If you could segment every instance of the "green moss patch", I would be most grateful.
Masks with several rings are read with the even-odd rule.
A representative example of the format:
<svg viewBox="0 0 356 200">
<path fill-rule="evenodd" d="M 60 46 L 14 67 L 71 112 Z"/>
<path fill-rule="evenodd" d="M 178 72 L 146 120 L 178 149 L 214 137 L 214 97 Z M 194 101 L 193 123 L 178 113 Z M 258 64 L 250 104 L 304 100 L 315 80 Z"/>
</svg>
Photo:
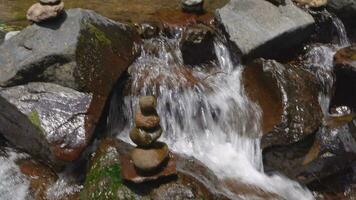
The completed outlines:
<svg viewBox="0 0 356 200">
<path fill-rule="evenodd" d="M 35 110 L 33 111 L 28 114 L 28 119 L 29 117 L 30 122 L 42 132 L 44 132 L 44 130 L 41 125 L 41 121 L 39 115 L 39 113 Z"/>
</svg>

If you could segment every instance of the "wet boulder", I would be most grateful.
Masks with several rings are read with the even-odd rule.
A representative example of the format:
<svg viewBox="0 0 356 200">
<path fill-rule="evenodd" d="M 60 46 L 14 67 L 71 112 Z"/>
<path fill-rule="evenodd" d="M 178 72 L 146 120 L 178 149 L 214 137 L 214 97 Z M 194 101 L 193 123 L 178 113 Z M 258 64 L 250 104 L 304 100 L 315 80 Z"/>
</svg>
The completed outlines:
<svg viewBox="0 0 356 200">
<path fill-rule="evenodd" d="M 29 83 L 31 84 L 0 89 L 0 131 L 6 139 L 16 146 L 25 150 L 32 155 L 39 158 L 43 161 L 56 167 L 60 167 L 69 162 L 76 160 L 90 141 L 92 133 L 87 130 L 87 126 L 88 110 L 92 101 L 92 95 L 87 93 L 82 93 L 74 90 L 50 83 Z"/>
<path fill-rule="evenodd" d="M 241 52 L 244 57 L 260 57 L 269 56 L 272 52 L 286 48 L 292 47 L 293 45 L 298 44 L 309 37 L 315 22 L 312 16 L 294 5 L 290 0 L 287 0 L 285 5 L 276 6 L 270 2 L 257 0 L 232 0 L 222 8 L 217 10 L 216 14 L 218 21 L 226 32 L 228 37 L 237 50 Z"/>
<path fill-rule="evenodd" d="M 264 133 L 261 144 L 262 148 L 277 145 L 286 145 L 294 143 L 315 132 L 321 124 L 323 115 L 318 100 L 320 87 L 314 75 L 302 68 L 298 66 L 290 64 L 282 64 L 272 60 L 257 59 L 251 64 L 247 66 L 243 73 L 243 82 L 247 95 L 261 107 L 262 111 L 262 127 Z"/>
<path fill-rule="evenodd" d="M 297 143 L 286 146 L 272 147 L 268 148 L 263 152 L 265 168 L 268 171 L 278 171 L 297 181 L 307 184 L 311 184 L 325 178 L 342 173 L 354 165 L 356 158 L 356 130 L 355 121 L 353 121 L 354 115 L 349 115 L 337 116 L 331 116 L 326 119 L 323 126 L 314 134 Z"/>
<path fill-rule="evenodd" d="M 350 107 L 354 113 L 356 110 L 356 96 L 353 94 L 356 94 L 356 46 L 350 46 L 352 47 L 347 47 L 340 50 L 335 54 L 334 59 L 334 73 L 336 77 L 335 90 L 331 103 L 331 107 L 346 106 Z"/>
<path fill-rule="evenodd" d="M 58 114 L 75 115 L 71 117 L 66 115 L 53 119 L 55 123 L 47 124 L 42 128 L 49 128 L 47 134 L 53 135 L 57 126 L 61 124 L 68 125 L 68 130 L 58 130 L 65 139 L 61 141 L 56 140 L 49 143 L 38 136 L 33 137 L 31 133 L 32 143 L 24 143 L 23 131 L 16 132 L 18 141 L 13 138 L 13 129 L 1 132 L 16 145 L 21 147 L 36 155 L 40 154 L 44 158 L 53 161 L 61 160 L 70 161 L 76 160 L 85 146 L 90 140 L 103 112 L 107 100 L 114 86 L 139 53 L 135 44 L 140 42 L 139 36 L 135 29 L 128 25 L 112 21 L 92 11 L 80 9 L 70 9 L 61 15 L 58 19 L 31 25 L 9 40 L 0 47 L 0 87 L 4 88 L 26 84 L 30 82 L 50 82 L 79 91 L 80 95 L 67 89 L 49 86 L 50 90 L 64 90 L 66 95 L 72 98 L 77 98 L 77 104 L 83 112 L 75 114 L 78 110 L 66 108 L 70 110 Z M 71 101 L 65 96 L 61 97 L 59 93 L 52 93 L 47 94 L 52 97 L 55 103 L 55 98 Z M 48 106 L 42 108 L 42 112 L 53 112 L 52 108 Z M 7 128 L 8 122 L 0 124 L 3 128 Z M 24 114 L 29 115 L 32 110 L 25 110 Z M 36 132 L 37 127 L 32 127 L 31 130 Z M 67 124 L 67 119 L 75 124 Z M 62 125 L 58 128 L 67 129 Z M 27 85 L 19 88 L 28 88 Z M 51 157 L 53 152 L 56 157 Z M 12 93 L 16 93 L 12 87 Z M 76 132 L 80 132 L 76 138 Z M 72 138 L 69 144 L 65 144 Z M 56 149 L 52 148 L 55 143 Z M 19 91 L 28 89 L 20 89 Z"/>
<path fill-rule="evenodd" d="M 110 138 L 102 140 L 97 150 L 93 155 L 90 164 L 89 170 L 87 174 L 83 190 L 81 194 L 82 199 L 152 199 L 156 200 L 185 199 L 205 199 L 209 200 L 216 199 L 227 199 L 212 189 L 206 186 L 206 182 L 213 180 L 219 181 L 207 168 L 197 164 L 200 162 L 193 162 L 181 157 L 177 156 L 177 162 L 179 170 L 178 176 L 167 177 L 150 183 L 136 184 L 124 181 L 121 176 L 120 156 L 125 155 L 129 155 L 129 153 L 134 147 L 117 139 L 108 139 Z M 204 171 L 208 171 L 209 177 L 203 177 Z M 190 169 L 200 170 L 200 172 L 196 174 Z M 216 187 L 214 183 L 210 183 L 212 187 Z"/>
<path fill-rule="evenodd" d="M 356 0 L 328 0 L 327 9 L 338 15 L 342 20 L 348 24 L 353 25 L 353 26 L 356 25 L 355 19 L 356 17 Z"/>
</svg>

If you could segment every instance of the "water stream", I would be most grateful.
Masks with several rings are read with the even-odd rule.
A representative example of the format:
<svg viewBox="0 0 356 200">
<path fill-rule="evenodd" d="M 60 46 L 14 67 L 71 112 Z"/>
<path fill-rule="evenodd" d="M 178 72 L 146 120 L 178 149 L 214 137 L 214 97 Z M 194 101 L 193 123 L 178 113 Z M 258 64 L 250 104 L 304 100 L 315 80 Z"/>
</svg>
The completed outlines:
<svg viewBox="0 0 356 200">
<path fill-rule="evenodd" d="M 297 183 L 278 175 L 268 176 L 263 173 L 263 168 L 260 144 L 261 131 L 260 126 L 261 111 L 259 107 L 248 99 L 244 92 L 241 82 L 242 65 L 233 63 L 229 51 L 221 41 L 215 41 L 215 51 L 218 62 L 203 66 L 184 66 L 181 53 L 178 47 L 179 39 L 169 39 L 161 38 L 146 41 L 144 46 L 153 48 L 144 48 L 141 57 L 131 66 L 130 73 L 132 77 L 131 94 L 125 97 L 123 108 L 119 109 L 124 112 L 126 124 L 124 131 L 115 130 L 122 133 L 119 137 L 130 143 L 127 132 L 134 126 L 132 119 L 136 110 L 139 95 L 154 95 L 158 97 L 158 112 L 161 117 L 161 125 L 164 131 L 163 141 L 167 143 L 173 151 L 195 157 L 204 163 L 222 179 L 232 179 L 271 193 L 277 194 L 284 199 L 313 199 L 312 194 Z M 109 121 L 118 122 L 120 113 L 115 112 L 118 106 L 114 104 Z M 234 196 L 235 199 L 249 197 Z"/>
</svg>

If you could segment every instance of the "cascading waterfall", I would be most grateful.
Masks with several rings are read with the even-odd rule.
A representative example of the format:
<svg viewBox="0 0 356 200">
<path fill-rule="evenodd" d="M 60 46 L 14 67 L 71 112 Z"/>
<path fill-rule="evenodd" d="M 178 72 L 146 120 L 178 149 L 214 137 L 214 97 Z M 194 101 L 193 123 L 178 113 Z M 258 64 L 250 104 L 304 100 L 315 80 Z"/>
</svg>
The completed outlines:
<svg viewBox="0 0 356 200">
<path fill-rule="evenodd" d="M 312 194 L 297 183 L 278 175 L 268 176 L 263 173 L 262 156 L 260 146 L 260 139 L 261 135 L 260 124 L 261 112 L 258 106 L 250 101 L 245 95 L 241 82 L 241 78 L 243 66 L 233 64 L 227 47 L 221 42 L 215 41 L 215 51 L 219 62 L 201 66 L 184 66 L 181 53 L 178 47 L 179 41 L 175 39 L 169 39 L 159 38 L 145 41 L 141 57 L 130 68 L 130 73 L 132 77 L 131 88 L 131 94 L 124 98 L 124 104 L 120 111 L 124 112 L 125 120 L 119 119 L 117 103 L 113 102 L 109 121 L 116 123 L 120 121 L 130 121 L 128 125 L 113 132 L 120 132 L 119 138 L 130 143 L 128 132 L 133 126 L 133 118 L 137 105 L 139 95 L 154 95 L 158 97 L 158 112 L 161 117 L 161 125 L 164 131 L 163 139 L 173 151 L 193 156 L 204 163 L 222 179 L 234 179 L 238 181 L 277 195 L 285 199 L 313 199 Z M 232 198 L 244 198 L 239 195 Z"/>
</svg>

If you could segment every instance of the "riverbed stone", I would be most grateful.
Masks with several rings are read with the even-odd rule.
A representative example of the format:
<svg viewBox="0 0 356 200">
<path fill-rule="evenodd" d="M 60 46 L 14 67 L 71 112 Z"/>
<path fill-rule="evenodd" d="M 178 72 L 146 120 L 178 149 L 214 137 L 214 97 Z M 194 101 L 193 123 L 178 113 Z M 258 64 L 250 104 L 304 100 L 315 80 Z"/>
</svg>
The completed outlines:
<svg viewBox="0 0 356 200">
<path fill-rule="evenodd" d="M 264 134 L 261 143 L 262 148 L 277 145 L 286 145 L 294 143 L 315 132 L 321 124 L 323 115 L 318 100 L 320 90 L 320 86 L 313 74 L 299 66 L 290 64 L 282 64 L 272 60 L 258 59 L 247 66 L 243 73 L 243 83 L 248 96 L 262 108 L 262 126 Z"/>
<path fill-rule="evenodd" d="M 60 15 L 61 15 L 64 9 L 64 4 L 65 3 L 61 2 L 57 5 L 42 5 L 41 3 L 37 3 L 31 6 L 27 12 L 27 14 L 26 16 L 29 21 L 37 23 L 42 22 L 47 20 L 56 18 Z"/>
<path fill-rule="evenodd" d="M 286 0 L 286 5 L 276 6 L 267 1 L 255 0 L 231 0 L 227 5 L 222 8 L 217 10 L 216 14 L 218 21 L 222 26 L 226 32 L 229 39 L 237 50 L 245 57 L 262 57 L 270 55 L 273 52 L 299 44 L 304 40 L 309 37 L 315 23 L 315 22 L 312 16 L 294 5 L 290 0 Z"/>
<path fill-rule="evenodd" d="M 50 83 L 29 83 L 31 84 L 0 89 L 0 131 L 7 140 L 18 147 L 39 158 L 44 162 L 59 168 L 69 162 L 76 160 L 89 142 L 92 134 L 86 130 L 86 124 L 85 120 L 88 116 L 88 111 L 92 98 L 92 94 L 82 93 L 74 90 Z"/>
<path fill-rule="evenodd" d="M 0 46 L 4 41 L 6 33 L 5 31 L 0 29 Z"/>
</svg>

